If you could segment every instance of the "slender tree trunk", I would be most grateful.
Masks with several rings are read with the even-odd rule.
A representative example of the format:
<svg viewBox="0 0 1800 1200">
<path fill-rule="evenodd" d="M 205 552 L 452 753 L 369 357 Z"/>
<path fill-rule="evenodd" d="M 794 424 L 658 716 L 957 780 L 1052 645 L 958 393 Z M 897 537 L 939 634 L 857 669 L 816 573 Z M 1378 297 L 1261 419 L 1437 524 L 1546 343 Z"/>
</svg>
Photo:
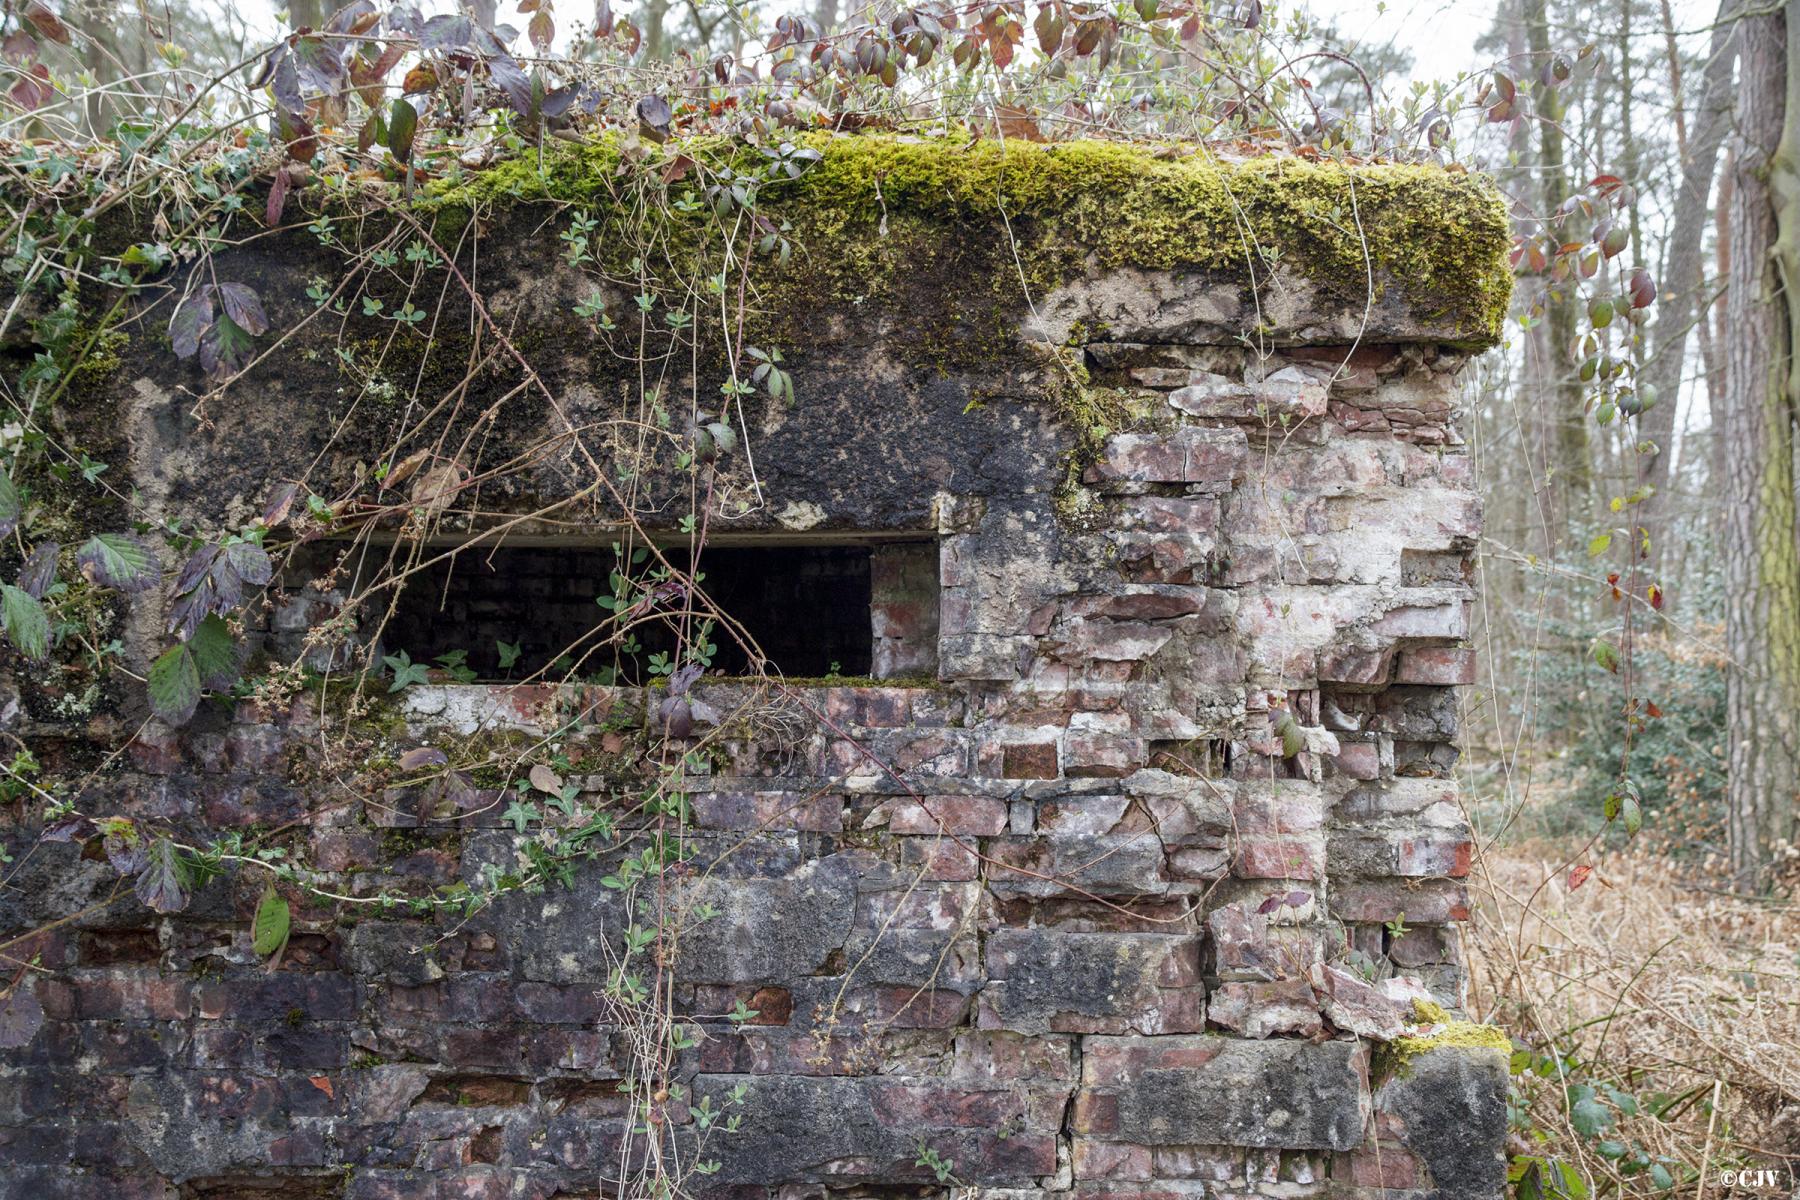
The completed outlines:
<svg viewBox="0 0 1800 1200">
<path fill-rule="evenodd" d="M 1795 735 L 1800 716 L 1800 549 L 1797 545 L 1794 467 L 1795 326 L 1800 323 L 1800 306 L 1787 302 L 1800 275 L 1800 68 L 1789 57 L 1800 53 L 1800 35 L 1790 47 L 1786 30 L 1800 19 L 1800 0 L 1788 0 L 1785 10 L 1746 18 L 1741 26 L 1738 148 L 1732 205 L 1726 427 L 1726 636 L 1733 663 L 1728 685 L 1728 828 L 1732 871 L 1740 886 L 1753 886 L 1776 841 L 1792 837 L 1800 786 L 1800 746 Z"/>
<path fill-rule="evenodd" d="M 1643 374 L 1658 401 L 1641 419 L 1642 436 L 1658 448 L 1647 460 L 1645 481 L 1657 490 L 1640 518 L 1652 529 L 1654 559 L 1662 563 L 1674 500 L 1669 494 L 1673 464 L 1672 443 L 1683 384 L 1689 334 L 1698 323 L 1704 346 L 1706 329 L 1704 236 L 1717 156 L 1730 123 L 1737 22 L 1733 16 L 1739 0 L 1721 0 L 1690 122 L 1679 99 L 1675 112 L 1680 178 L 1667 240 L 1668 260 L 1662 276 L 1654 335 L 1654 351 Z M 1665 24 L 1671 18 L 1665 5 Z"/>
<path fill-rule="evenodd" d="M 291 27 L 295 29 L 306 27 L 320 30 L 339 5 L 335 0 L 289 0 L 287 7 Z"/>
<path fill-rule="evenodd" d="M 1729 296 L 1731 244 L 1730 221 L 1735 193 L 1736 162 L 1734 149 L 1727 146 L 1721 172 L 1715 224 L 1715 276 L 1721 290 L 1702 322 L 1706 331 L 1701 344 L 1707 372 L 1709 418 L 1708 487 L 1710 496 L 1721 496 L 1726 473 L 1724 457 L 1727 381 L 1725 354 Z M 1709 512 L 1708 530 L 1722 543 L 1724 513 L 1715 505 Z"/>
<path fill-rule="evenodd" d="M 1550 284 L 1545 296 L 1546 361 L 1542 364 L 1551 387 L 1547 413 L 1553 429 L 1550 464 L 1551 494 L 1557 498 L 1552 515 L 1551 538 L 1558 538 L 1567 533 L 1571 514 L 1585 506 L 1591 482 L 1587 422 L 1572 356 L 1579 323 L 1573 286 Z M 1537 118 L 1542 200 L 1545 216 L 1556 216 L 1570 193 L 1563 128 L 1564 104 L 1557 91 L 1546 91 L 1540 101 Z M 1551 52 L 1547 0 L 1525 0 L 1523 15 L 1529 47 L 1535 63 L 1547 62 Z"/>
<path fill-rule="evenodd" d="M 667 43 L 666 22 L 671 0 L 646 0 L 638 13 L 643 39 L 642 57 L 644 61 L 665 61 L 672 55 Z"/>
</svg>

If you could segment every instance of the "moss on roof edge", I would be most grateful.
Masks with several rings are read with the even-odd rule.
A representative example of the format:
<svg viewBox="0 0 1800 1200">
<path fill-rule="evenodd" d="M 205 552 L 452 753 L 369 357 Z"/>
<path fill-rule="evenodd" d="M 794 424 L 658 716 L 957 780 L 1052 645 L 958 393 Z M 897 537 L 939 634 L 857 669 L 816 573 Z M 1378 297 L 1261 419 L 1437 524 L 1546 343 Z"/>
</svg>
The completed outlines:
<svg viewBox="0 0 1800 1200">
<path fill-rule="evenodd" d="M 882 217 L 909 216 L 991 227 L 1015 240 L 1028 283 L 1045 290 L 1097 269 L 1133 267 L 1264 279 L 1277 264 L 1312 281 L 1336 303 L 1355 307 L 1370 297 L 1385 302 L 1391 288 L 1420 324 L 1449 331 L 1458 344 L 1476 350 L 1498 342 L 1511 293 L 1509 218 L 1498 189 L 1483 176 L 1428 165 L 1332 163 L 1281 155 L 1229 162 L 1198 148 L 1084 141 L 1049 144 L 947 141 L 891 135 L 812 135 L 797 140 L 823 155 L 799 180 L 765 186 L 763 212 L 795 221 L 803 245 L 809 234 L 826 240 L 869 235 Z M 546 149 L 542 172 L 531 154 L 431 186 L 419 202 L 429 209 L 493 207 L 537 199 L 601 205 L 617 194 L 623 157 L 616 137 L 578 144 L 559 142 Z M 711 137 L 669 145 L 662 155 L 686 154 L 712 167 L 754 168 L 767 162 L 754 148 Z"/>
</svg>

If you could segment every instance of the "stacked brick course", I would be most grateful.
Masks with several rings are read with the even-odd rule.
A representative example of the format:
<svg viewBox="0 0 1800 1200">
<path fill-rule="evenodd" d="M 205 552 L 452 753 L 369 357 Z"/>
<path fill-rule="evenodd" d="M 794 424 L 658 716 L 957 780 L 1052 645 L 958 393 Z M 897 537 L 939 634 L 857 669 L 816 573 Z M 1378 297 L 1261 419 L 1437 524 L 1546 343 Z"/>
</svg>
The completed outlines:
<svg viewBox="0 0 1800 1200">
<path fill-rule="evenodd" d="M 692 1130 L 692 1106 L 744 1089 L 743 1129 L 707 1141 L 721 1167 L 695 1189 L 735 1200 L 963 1193 L 999 1200 L 1069 1197 L 1497 1197 L 1503 1188 L 1504 1057 L 1492 1049 L 1447 1045 L 1398 1058 L 1386 1044 L 1435 1032 L 1416 999 L 1458 1008 L 1471 841 L 1454 778 L 1458 685 L 1471 682 L 1469 565 L 1480 516 L 1455 422 L 1460 355 L 1429 329 L 1359 345 L 1335 310 L 1307 322 L 1303 303 L 1270 353 L 1247 352 L 1190 288 L 1109 310 L 1117 279 L 1042 304 L 1043 321 L 1105 316 L 1073 344 L 1093 387 L 1119 388 L 1140 416 L 1066 471 L 1076 435 L 1024 382 L 964 376 L 869 383 L 862 409 L 947 451 L 920 467 L 914 494 L 870 516 L 854 469 L 823 483 L 782 456 L 855 407 L 767 415 L 757 443 L 769 506 L 860 533 L 936 538 L 936 578 L 913 550 L 874 554 L 874 673 L 936 676 L 917 685 L 771 687 L 710 677 L 693 688 L 709 765 L 688 777 L 690 861 L 671 903 L 717 911 L 670 937 L 677 1009 L 700 1033 L 677 1067 L 690 1099 L 667 1119 Z M 213 882 L 176 918 L 113 905 L 33 936 L 47 1025 L 30 1045 L 0 1056 L 0 1197 L 582 1197 L 611 1195 L 632 1113 L 621 1085 L 630 1051 L 600 992 L 630 914 L 600 860 L 582 865 L 570 886 L 509 895 L 465 920 L 320 905 L 297 909 L 294 938 L 275 970 L 251 953 L 248 920 L 263 880 L 241 873 Z M 302 852 L 331 891 L 431 890 L 517 864 L 522 840 L 494 783 L 449 820 L 420 792 L 321 772 L 316 750 L 338 717 L 309 692 L 281 711 L 215 706 L 181 731 L 149 725 L 85 800 L 141 819 L 257 832 L 298 822 Z M 375 734 L 382 755 L 519 731 L 609 767 L 573 777 L 583 801 L 603 805 L 656 721 L 656 696 L 634 688 L 426 684 L 401 694 L 403 724 Z M 107 893 L 111 870 L 67 845 L 40 845 L 0 903 L 0 931 L 35 929 Z M 291 579 L 266 620 L 266 646 L 289 649 L 336 601 Z M 858 382 L 874 349 L 843 332 L 815 372 Z M 15 729 L 68 739 L 85 733 L 14 713 Z"/>
</svg>

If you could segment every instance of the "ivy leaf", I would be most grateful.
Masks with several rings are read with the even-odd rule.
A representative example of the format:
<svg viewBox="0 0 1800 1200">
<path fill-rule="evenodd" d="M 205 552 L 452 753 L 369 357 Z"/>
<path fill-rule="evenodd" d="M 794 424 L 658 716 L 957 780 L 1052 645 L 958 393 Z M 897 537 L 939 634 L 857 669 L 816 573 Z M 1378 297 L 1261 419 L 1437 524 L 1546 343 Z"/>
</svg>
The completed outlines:
<svg viewBox="0 0 1800 1200">
<path fill-rule="evenodd" d="M 34 598 L 41 600 L 56 583 L 57 557 L 60 551 L 60 545 L 53 541 L 45 541 L 37 545 L 27 557 L 20 570 L 17 585 Z"/>
<path fill-rule="evenodd" d="M 524 834 L 528 823 L 542 820 L 541 812 L 536 805 L 525 803 L 521 798 L 515 798 L 511 804 L 502 814 L 502 819 L 512 823 L 517 833 Z"/>
<path fill-rule="evenodd" d="M 92 582 L 128 593 L 142 592 L 153 585 L 159 577 L 160 569 L 155 553 L 149 545 L 134 536 L 121 533 L 94 534 L 77 550 L 77 560 L 84 575 Z"/>
<path fill-rule="evenodd" d="M 390 694 L 398 692 L 413 684 L 424 683 L 428 680 L 428 666 L 424 663 L 414 663 L 406 651 L 402 650 L 395 655 L 383 656 L 383 662 L 393 671 L 393 680 L 389 689 Z"/>
<path fill-rule="evenodd" d="M 190 883 L 187 869 L 180 860 L 173 844 L 167 838 L 157 839 L 150 849 L 148 864 L 139 874 L 133 890 L 138 899 L 153 910 L 166 914 L 180 911 L 188 905 Z"/>
<path fill-rule="evenodd" d="M 498 656 L 498 665 L 503 671 L 512 668 L 520 659 L 522 652 L 521 645 L 517 643 L 508 643 L 496 640 L 496 645 Z"/>
<path fill-rule="evenodd" d="M 22 503 L 20 495 L 9 474 L 0 470 L 0 538 L 9 534 L 19 525 L 22 514 Z"/>
<path fill-rule="evenodd" d="M 253 950 L 259 957 L 269 957 L 284 947 L 288 940 L 291 927 L 291 913 L 289 904 L 271 884 L 265 890 L 258 904 L 252 924 Z"/>
<path fill-rule="evenodd" d="M 11 1049 L 24 1046 L 32 1040 L 44 1023 L 44 1011 L 34 992 L 25 981 L 20 981 L 0 1003 L 0 1049 Z"/>
<path fill-rule="evenodd" d="M 0 621 L 10 642 L 29 660 L 42 660 L 48 655 L 50 632 L 48 618 L 39 600 L 24 589 L 10 585 L 0 584 Z"/>
<path fill-rule="evenodd" d="M 153 713 L 171 726 L 183 725 L 192 717 L 201 697 L 201 679 L 195 657 L 185 642 L 170 647 L 152 663 L 148 679 L 148 690 Z"/>
</svg>

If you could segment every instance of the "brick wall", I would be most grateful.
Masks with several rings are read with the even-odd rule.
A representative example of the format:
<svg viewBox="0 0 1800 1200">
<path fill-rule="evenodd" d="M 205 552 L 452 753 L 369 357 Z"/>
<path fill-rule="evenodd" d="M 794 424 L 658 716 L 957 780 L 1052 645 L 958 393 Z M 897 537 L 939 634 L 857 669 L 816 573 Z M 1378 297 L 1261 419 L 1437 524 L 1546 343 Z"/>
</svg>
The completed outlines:
<svg viewBox="0 0 1800 1200">
<path fill-rule="evenodd" d="M 726 680 L 696 688 L 713 713 L 779 708 L 796 718 L 765 739 L 727 735 L 711 776 L 691 780 L 695 863 L 717 871 L 694 891 L 721 911 L 675 946 L 678 1005 L 704 1032 L 681 1071 L 698 1097 L 748 1086 L 745 1129 L 717 1144 L 722 1192 L 744 1196 L 929 1182 L 920 1143 L 953 1162 L 958 1180 L 1012 1196 L 1371 1192 L 1497 1195 L 1499 1069 L 1488 1051 L 1432 1051 L 1433 1071 L 1383 1081 L 1371 1050 L 1416 1024 L 1411 996 L 1457 1005 L 1470 843 L 1453 776 L 1457 685 L 1470 679 L 1465 566 L 1478 515 L 1452 426 L 1453 362 L 1410 351 L 1359 349 L 1336 384 L 1314 354 L 1220 373 L 1217 352 L 1099 343 L 1086 350 L 1097 374 L 1161 394 L 1173 417 L 1157 429 L 1113 435 L 1086 475 L 1092 508 L 1081 524 L 1059 522 L 1044 494 L 943 506 L 940 538 L 873 554 L 875 669 L 908 675 L 937 664 L 931 686 L 805 688 L 784 700 Z M 47 1030 L 0 1072 L 0 1148 L 13 1167 L 4 1195 L 249 1195 L 253 1175 L 286 1195 L 599 1196 L 630 1118 L 617 1086 L 626 1061 L 597 988 L 625 915 L 594 863 L 567 889 L 510 897 L 467 920 L 438 923 L 316 906 L 298 911 L 294 944 L 272 972 L 249 953 L 255 879 L 219 880 L 176 920 L 119 910 L 37 936 Z M 322 717 L 308 696 L 278 714 L 252 707 L 141 738 L 107 792 L 122 811 L 264 829 L 321 809 L 304 849 L 334 890 L 445 887 L 517 852 L 499 797 L 455 821 L 433 820 L 407 793 L 345 798 L 303 770 Z M 574 718 L 577 743 L 614 745 L 647 723 L 641 692 L 424 686 L 404 694 L 409 731 L 392 749 L 505 727 L 551 730 Z M 105 866 L 43 846 L 44 893 L 10 909 L 15 920 L 55 915 L 68 872 L 97 885 Z M 759 1014 L 741 1028 L 717 1017 L 741 1002 Z M 1453 1143 L 1434 1131 L 1445 1120 L 1476 1131 Z M 610 780 L 578 780 L 602 804 Z"/>
</svg>

